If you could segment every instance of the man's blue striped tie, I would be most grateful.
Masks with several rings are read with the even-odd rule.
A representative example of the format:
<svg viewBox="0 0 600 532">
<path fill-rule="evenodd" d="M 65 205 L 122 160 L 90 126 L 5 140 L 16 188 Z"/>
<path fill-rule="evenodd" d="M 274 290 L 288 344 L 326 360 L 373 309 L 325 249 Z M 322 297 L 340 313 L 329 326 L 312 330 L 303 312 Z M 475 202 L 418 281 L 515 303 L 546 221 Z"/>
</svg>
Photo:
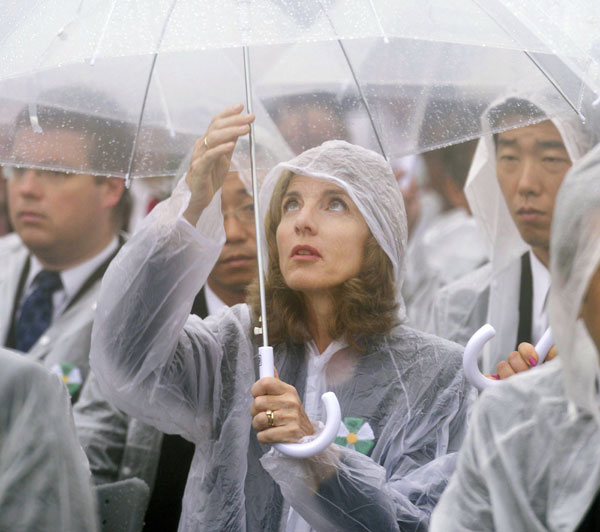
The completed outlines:
<svg viewBox="0 0 600 532">
<path fill-rule="evenodd" d="M 24 302 L 20 310 L 14 331 L 14 347 L 20 351 L 27 352 L 35 343 L 50 325 L 52 320 L 53 306 L 52 298 L 54 293 L 62 287 L 62 283 L 58 272 L 43 270 L 36 275 L 33 284 L 34 289 L 29 295 Z"/>
</svg>

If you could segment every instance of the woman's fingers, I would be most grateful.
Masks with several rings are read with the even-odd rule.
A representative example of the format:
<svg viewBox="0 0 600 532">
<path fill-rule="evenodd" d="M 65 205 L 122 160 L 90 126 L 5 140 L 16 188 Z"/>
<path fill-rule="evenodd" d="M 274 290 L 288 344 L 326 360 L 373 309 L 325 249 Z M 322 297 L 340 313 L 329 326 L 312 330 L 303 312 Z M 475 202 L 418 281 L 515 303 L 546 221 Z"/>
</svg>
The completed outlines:
<svg viewBox="0 0 600 532">
<path fill-rule="evenodd" d="M 250 412 L 253 418 L 252 423 L 253 428 L 258 432 L 258 440 L 264 443 L 289 442 L 296 442 L 304 436 L 314 432 L 312 425 L 305 412 L 298 394 L 294 387 L 274 377 L 266 377 L 254 383 L 251 391 L 254 397 L 254 401 L 250 407 Z"/>
<path fill-rule="evenodd" d="M 253 417 L 260 413 L 269 410 L 273 411 L 278 410 L 286 409 L 290 410 L 295 408 L 295 405 L 300 403 L 290 394 L 284 394 L 282 395 L 265 395 L 256 397 L 250 407 L 250 413 Z"/>
<path fill-rule="evenodd" d="M 258 431 L 257 438 L 261 443 L 296 443 L 306 435 L 308 435 L 298 423 L 288 423 L 283 426 L 270 428 Z"/>
<path fill-rule="evenodd" d="M 281 408 L 258 413 L 252 420 L 252 427 L 258 432 L 257 437 L 262 443 L 298 442 L 303 436 L 313 434 L 314 430 L 309 420 L 303 410 Z M 269 416 L 273 420 L 269 424 Z"/>
<path fill-rule="evenodd" d="M 266 395 L 280 395 L 288 391 L 292 390 L 296 391 L 294 387 L 275 377 L 265 377 L 255 382 L 251 389 L 251 394 L 255 397 Z"/>
<path fill-rule="evenodd" d="M 248 133 L 250 129 L 249 124 L 243 124 L 220 129 L 210 129 L 196 144 L 196 153 L 200 156 L 211 151 L 222 144 L 230 142 L 235 142 L 239 137 Z"/>
<path fill-rule="evenodd" d="M 254 121 L 255 115 L 252 113 L 237 113 L 232 115 L 215 117 L 211 122 L 207 131 L 216 130 L 232 127 L 247 125 Z"/>
</svg>

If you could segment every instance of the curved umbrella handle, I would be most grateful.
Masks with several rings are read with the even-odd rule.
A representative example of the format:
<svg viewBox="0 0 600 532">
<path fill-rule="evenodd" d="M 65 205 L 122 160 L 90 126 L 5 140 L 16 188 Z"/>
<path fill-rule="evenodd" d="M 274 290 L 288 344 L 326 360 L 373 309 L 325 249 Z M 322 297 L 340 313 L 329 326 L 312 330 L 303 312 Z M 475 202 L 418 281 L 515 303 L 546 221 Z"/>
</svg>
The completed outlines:
<svg viewBox="0 0 600 532">
<path fill-rule="evenodd" d="M 337 398 L 333 392 L 326 392 L 321 396 L 321 400 L 324 405 L 327 416 L 325 426 L 321 433 L 312 441 L 305 443 L 283 443 L 275 444 L 274 447 L 283 454 L 296 458 L 305 458 L 313 456 L 325 450 L 334 440 L 338 432 L 341 421 L 341 410 Z M 274 376 L 273 353 L 272 347 L 268 346 L 263 346 L 259 348 L 259 372 L 260 378 Z"/>
<path fill-rule="evenodd" d="M 478 358 L 485 344 L 495 336 L 496 332 L 492 325 L 486 324 L 476 331 L 467 344 L 463 356 L 463 366 L 465 375 L 471 384 L 480 390 L 500 383 L 501 381 L 485 377 L 480 371 L 478 367 Z M 538 364 L 542 364 L 554 342 L 552 332 L 550 326 L 535 346 L 536 353 L 538 354 Z"/>
</svg>

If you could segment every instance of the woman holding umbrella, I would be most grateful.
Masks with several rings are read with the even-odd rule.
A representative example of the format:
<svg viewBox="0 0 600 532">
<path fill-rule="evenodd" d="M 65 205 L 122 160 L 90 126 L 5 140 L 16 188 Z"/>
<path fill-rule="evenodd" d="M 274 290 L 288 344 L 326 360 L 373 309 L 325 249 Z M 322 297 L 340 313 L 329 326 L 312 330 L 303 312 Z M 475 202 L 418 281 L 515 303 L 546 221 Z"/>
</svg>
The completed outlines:
<svg viewBox="0 0 600 532">
<path fill-rule="evenodd" d="M 93 337 L 91 360 L 103 388 L 116 406 L 166 432 L 178 433 L 197 444 L 184 499 L 180 530 L 400 530 L 423 530 L 451 472 L 463 437 L 472 394 L 461 370 L 461 347 L 403 326 L 398 316 L 404 314 L 400 293 L 406 237 L 406 219 L 400 192 L 388 163 L 376 153 L 339 141 L 327 142 L 275 167 L 263 181 L 259 202 L 266 214 L 264 235 L 268 249 L 266 297 L 268 322 L 279 376 L 257 380 L 257 337 L 260 333 L 256 289 L 250 295 L 250 305 L 237 305 L 205 320 L 188 316 L 193 297 L 206 279 L 224 243 L 219 188 L 227 172 L 237 137 L 247 134 L 254 115 L 242 115 L 242 106 L 234 106 L 217 115 L 196 147 L 188 173 L 169 200 L 158 206 L 113 262 L 104 280 Z M 286 457 L 267 444 L 311 439 L 319 431 L 322 414 L 317 400 L 325 390 L 335 391 L 344 417 L 335 444 L 309 459 Z"/>
</svg>

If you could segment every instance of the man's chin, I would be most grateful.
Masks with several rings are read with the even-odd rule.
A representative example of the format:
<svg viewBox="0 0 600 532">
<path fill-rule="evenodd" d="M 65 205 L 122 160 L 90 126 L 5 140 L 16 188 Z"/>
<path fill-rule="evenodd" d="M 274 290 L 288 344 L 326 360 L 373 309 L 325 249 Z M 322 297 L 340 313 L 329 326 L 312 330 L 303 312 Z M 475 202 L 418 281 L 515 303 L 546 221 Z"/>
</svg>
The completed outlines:
<svg viewBox="0 0 600 532">
<path fill-rule="evenodd" d="M 520 233 L 522 238 L 530 247 L 534 248 L 538 248 L 549 249 L 549 234 L 545 233 L 533 231 L 525 231 L 521 230 Z"/>
</svg>

